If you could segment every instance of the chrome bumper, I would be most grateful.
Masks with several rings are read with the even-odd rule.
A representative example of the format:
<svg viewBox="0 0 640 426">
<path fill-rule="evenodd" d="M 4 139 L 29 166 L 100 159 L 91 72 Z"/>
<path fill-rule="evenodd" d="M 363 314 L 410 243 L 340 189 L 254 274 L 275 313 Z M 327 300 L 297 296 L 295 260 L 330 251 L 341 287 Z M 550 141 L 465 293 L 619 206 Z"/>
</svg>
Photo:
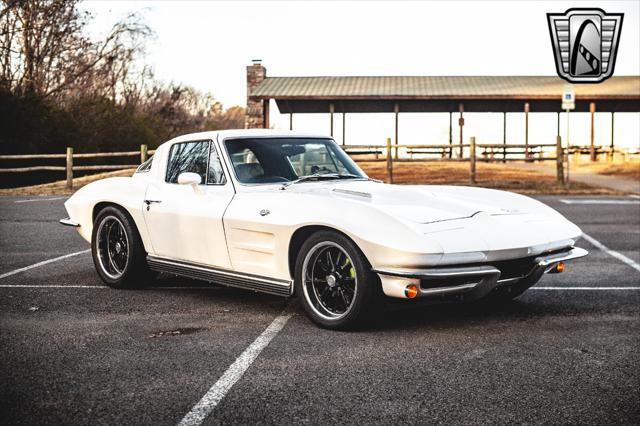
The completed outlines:
<svg viewBox="0 0 640 426">
<path fill-rule="evenodd" d="M 71 220 L 70 219 L 70 218 L 59 219 L 59 223 L 66 226 L 75 227 L 80 227 L 80 224 Z"/>
<path fill-rule="evenodd" d="M 543 274 L 553 271 L 558 263 L 583 257 L 587 255 L 588 251 L 578 247 L 574 247 L 569 250 L 537 257 L 533 259 L 531 269 L 523 271 L 521 275 L 501 279 L 502 272 L 497 267 L 490 265 L 482 265 L 454 267 L 456 266 L 424 269 L 373 269 L 381 278 L 390 277 L 413 279 L 420 280 L 418 297 L 423 297 L 439 295 L 452 295 L 463 294 L 473 299 L 483 297 L 499 286 L 514 284 L 530 286 L 536 283 Z M 435 284 L 431 289 L 429 283 Z M 449 281 L 452 285 L 447 285 Z"/>
</svg>

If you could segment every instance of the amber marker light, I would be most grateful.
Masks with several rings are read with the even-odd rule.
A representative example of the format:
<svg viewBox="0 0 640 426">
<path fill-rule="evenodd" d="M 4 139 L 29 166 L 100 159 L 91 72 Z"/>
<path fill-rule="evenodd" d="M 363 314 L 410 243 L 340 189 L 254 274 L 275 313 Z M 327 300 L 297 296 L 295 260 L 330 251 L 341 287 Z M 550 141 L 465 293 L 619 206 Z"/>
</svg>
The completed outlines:
<svg viewBox="0 0 640 426">
<path fill-rule="evenodd" d="M 557 273 L 561 273 L 563 272 L 565 268 L 565 263 L 561 261 L 557 263 L 556 268 L 555 268 Z"/>
<path fill-rule="evenodd" d="M 416 297 L 418 293 L 418 289 L 416 285 L 414 284 L 410 284 L 406 286 L 405 291 L 405 296 L 408 298 L 414 298 Z"/>
</svg>

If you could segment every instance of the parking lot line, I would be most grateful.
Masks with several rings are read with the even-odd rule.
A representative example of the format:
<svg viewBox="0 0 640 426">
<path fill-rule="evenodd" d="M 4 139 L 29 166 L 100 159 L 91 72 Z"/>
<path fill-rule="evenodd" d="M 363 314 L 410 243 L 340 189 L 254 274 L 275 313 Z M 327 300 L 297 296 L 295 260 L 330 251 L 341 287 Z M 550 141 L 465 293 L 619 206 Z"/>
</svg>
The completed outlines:
<svg viewBox="0 0 640 426">
<path fill-rule="evenodd" d="M 58 261 L 66 259 L 72 257 L 90 252 L 92 250 L 89 249 L 61 256 L 51 259 L 43 261 L 21 268 L 2 274 L 0 274 L 0 279 L 2 279 L 19 273 L 52 263 Z"/>
<path fill-rule="evenodd" d="M 629 286 L 627 287 L 532 287 L 528 290 L 547 290 L 570 291 L 605 291 L 610 290 L 614 291 L 635 290 L 640 290 L 640 287 Z"/>
<path fill-rule="evenodd" d="M 581 205 L 640 205 L 640 200 L 622 200 L 600 199 L 560 199 L 559 201 L 565 204 L 574 205 L 572 204 Z"/>
<path fill-rule="evenodd" d="M 51 201 L 65 199 L 68 197 L 55 197 L 53 198 L 39 198 L 35 199 L 19 200 L 13 201 L 16 203 L 26 203 L 30 202 L 47 201 Z"/>
<path fill-rule="evenodd" d="M 234 362 L 191 410 L 184 417 L 180 422 L 178 426 L 193 426 L 202 424 L 228 392 L 250 366 L 261 352 L 282 329 L 293 315 L 286 310 L 272 321 L 272 322 L 245 350 Z"/>
<path fill-rule="evenodd" d="M 640 272 L 640 265 L 631 259 L 618 252 L 607 247 L 599 241 L 588 235 L 583 233 L 583 238 L 602 251 L 630 266 Z"/>
</svg>

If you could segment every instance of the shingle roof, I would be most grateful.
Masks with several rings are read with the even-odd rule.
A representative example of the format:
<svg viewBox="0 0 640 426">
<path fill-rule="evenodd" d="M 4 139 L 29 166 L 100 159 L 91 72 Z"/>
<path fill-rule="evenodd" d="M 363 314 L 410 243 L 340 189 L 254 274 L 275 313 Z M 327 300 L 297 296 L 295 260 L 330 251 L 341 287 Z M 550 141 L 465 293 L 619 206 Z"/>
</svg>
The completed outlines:
<svg viewBox="0 0 640 426">
<path fill-rule="evenodd" d="M 350 77 L 268 77 L 252 91 L 251 98 L 289 99 L 459 99 L 557 99 L 568 84 L 558 77 L 540 76 L 400 76 Z M 598 84 L 581 84 L 573 85 L 576 98 L 603 99 L 640 99 L 640 76 L 616 76 Z"/>
</svg>

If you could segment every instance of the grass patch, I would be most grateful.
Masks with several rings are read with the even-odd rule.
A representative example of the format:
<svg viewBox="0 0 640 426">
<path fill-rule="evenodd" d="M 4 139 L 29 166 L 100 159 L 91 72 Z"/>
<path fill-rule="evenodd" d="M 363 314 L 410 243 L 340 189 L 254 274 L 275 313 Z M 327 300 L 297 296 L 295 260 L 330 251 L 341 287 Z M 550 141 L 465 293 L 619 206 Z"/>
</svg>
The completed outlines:
<svg viewBox="0 0 640 426">
<path fill-rule="evenodd" d="M 30 186 L 17 188 L 0 189 L 0 195 L 20 196 L 21 195 L 69 195 L 85 185 L 97 180 L 112 177 L 132 176 L 136 169 L 126 169 L 122 170 L 101 173 L 75 178 L 73 182 L 74 184 L 74 189 L 70 191 L 66 187 L 66 180 L 62 180 L 49 183 Z"/>
<path fill-rule="evenodd" d="M 503 164 L 483 163 L 478 163 L 476 171 L 477 186 L 506 190 L 527 194 L 615 194 L 619 192 L 609 189 L 595 187 L 573 181 L 568 189 L 557 183 L 555 176 L 536 171 L 519 168 Z M 428 184 L 469 185 L 469 164 L 465 162 L 404 162 L 394 163 L 394 183 L 403 184 Z M 386 162 L 359 162 L 360 166 L 370 177 L 386 181 Z"/>
</svg>

